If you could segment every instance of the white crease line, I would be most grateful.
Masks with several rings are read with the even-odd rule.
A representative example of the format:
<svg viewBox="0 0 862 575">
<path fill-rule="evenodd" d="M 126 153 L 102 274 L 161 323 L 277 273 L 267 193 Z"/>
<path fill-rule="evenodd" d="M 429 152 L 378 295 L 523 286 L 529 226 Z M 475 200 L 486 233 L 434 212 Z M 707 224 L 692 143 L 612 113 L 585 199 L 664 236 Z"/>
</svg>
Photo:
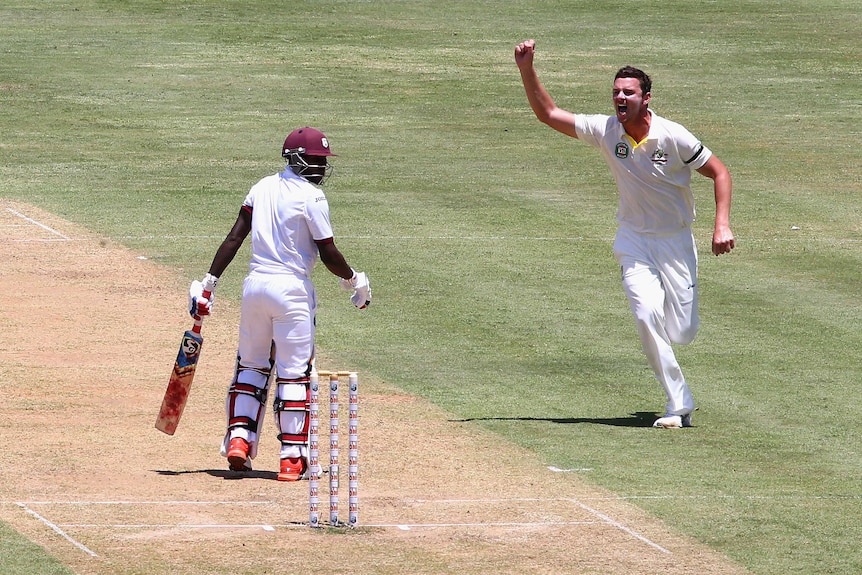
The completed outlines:
<svg viewBox="0 0 862 575">
<path fill-rule="evenodd" d="M 394 528 L 406 531 L 412 529 L 428 529 L 450 527 L 505 527 L 556 526 L 606 524 L 624 532 L 663 553 L 670 555 L 670 551 L 602 513 L 577 500 L 569 498 L 486 498 L 482 499 L 457 499 L 441 500 L 411 499 L 403 500 L 404 503 L 423 504 L 513 502 L 569 501 L 577 505 L 601 521 L 546 522 L 466 523 L 426 523 L 418 524 L 386 523 L 360 524 L 359 527 L 380 528 Z M 862 500 L 862 495 L 847 494 L 845 495 L 776 496 L 742 495 L 716 495 L 694 496 L 660 495 L 594 497 L 582 498 L 586 500 L 605 501 L 619 501 L 643 499 L 716 499 L 759 500 L 798 500 L 813 499 L 836 500 Z M 239 505 L 270 505 L 274 502 L 196 501 L 166 501 L 31 501 L 28 505 Z M 65 527 L 92 528 L 182 528 L 191 529 L 248 528 L 272 531 L 278 528 L 293 528 L 306 527 L 306 523 L 292 523 L 283 525 L 264 524 L 246 525 L 189 525 L 175 524 L 153 525 L 146 524 L 138 525 L 72 524 Z M 76 542 L 63 532 L 60 528 L 27 507 L 26 503 L 18 502 L 16 504 L 87 553 L 96 556 L 93 552 Z"/>
<path fill-rule="evenodd" d="M 58 534 L 85 553 L 93 557 L 98 557 L 97 554 L 65 533 L 62 529 L 22 503 L 18 503 L 18 505 L 35 518 L 49 527 Z"/>
<path fill-rule="evenodd" d="M 600 237 L 570 236 L 499 236 L 485 235 L 481 236 L 435 235 L 424 236 L 410 235 L 339 235 L 338 239 L 386 241 L 423 241 L 427 240 L 448 241 L 535 241 L 539 242 L 554 241 L 583 242 L 600 242 L 604 243 L 613 242 L 614 236 Z M 149 235 L 133 236 L 117 236 L 116 240 L 176 240 L 189 239 L 222 240 L 224 235 Z M 806 237 L 805 241 L 810 241 L 854 244 L 862 242 L 862 239 L 854 238 L 826 237 Z M 744 238 L 745 243 L 791 242 L 799 241 L 800 238 L 782 237 Z"/>
<path fill-rule="evenodd" d="M 671 554 L 670 551 L 652 541 L 606 515 L 586 505 L 575 499 L 567 498 L 514 498 L 510 499 L 473 499 L 451 500 L 424 500 L 416 499 L 411 501 L 415 503 L 432 503 L 437 504 L 446 503 L 507 502 L 518 501 L 522 502 L 531 501 L 565 501 L 573 503 L 598 518 L 604 523 L 624 532 L 644 543 L 666 554 Z M 508 525 L 563 525 L 590 524 L 595 522 L 557 522 L 553 523 L 527 523 L 519 524 L 513 523 Z M 476 524 L 479 525 L 506 525 L 508 524 Z M 396 524 L 394 526 L 402 529 L 404 528 Z M 600 500 L 603 498 L 596 498 Z"/>
<path fill-rule="evenodd" d="M 61 524 L 61 527 L 67 528 L 86 529 L 193 529 L 258 529 L 266 531 L 274 531 L 276 527 L 283 527 L 270 524 L 184 524 L 182 523 L 176 524 L 78 524 L 70 523 L 72 524 Z"/>
<path fill-rule="evenodd" d="M 456 522 L 444 523 L 373 523 L 367 524 L 360 522 L 359 527 L 370 528 L 396 528 L 400 530 L 445 528 L 450 527 L 540 527 L 608 524 L 606 521 L 593 520 L 595 521 L 559 521 L 537 522 L 468 522 L 460 523 Z M 66 528 L 89 529 L 261 529 L 265 531 L 273 531 L 284 528 L 308 527 L 307 523 L 298 522 L 287 524 L 61 524 Z"/>
<path fill-rule="evenodd" d="M 411 241 L 437 240 L 442 241 L 537 241 L 541 242 L 550 241 L 563 241 L 586 242 L 590 241 L 605 242 L 613 242 L 613 237 L 601 238 L 594 238 L 557 236 L 463 236 L 447 235 L 425 236 L 405 235 L 401 236 L 391 235 L 338 235 L 337 239 L 366 240 Z M 153 235 L 143 236 L 119 236 L 117 240 L 167 240 L 190 239 L 210 239 L 221 240 L 225 236 L 207 235 L 169 235 L 165 236 Z"/>
<path fill-rule="evenodd" d="M 634 537 L 644 543 L 666 554 L 671 554 L 671 552 L 634 531 L 614 520 L 608 516 L 578 501 L 573 500 L 578 506 L 606 522 L 610 525 Z"/>
<path fill-rule="evenodd" d="M 407 499 L 401 500 L 405 503 L 441 504 L 462 503 L 497 503 L 520 502 L 538 502 L 545 501 L 550 502 L 571 501 L 570 498 L 561 497 L 547 498 L 529 497 L 516 498 L 496 498 L 454 499 Z"/>
<path fill-rule="evenodd" d="M 661 499 L 665 500 L 684 499 L 694 499 L 709 500 L 716 499 L 739 500 L 771 500 L 780 501 L 825 500 L 862 500 L 862 494 L 802 495 L 743 495 L 721 494 L 699 495 L 656 495 L 622 495 L 582 497 L 578 501 L 623 501 L 645 499 Z M 68 500 L 64 501 L 52 500 L 4 501 L 0 500 L 0 504 L 13 504 L 34 506 L 43 505 L 168 505 L 194 505 L 261 506 L 278 504 L 274 501 L 247 501 L 155 500 Z M 512 498 L 474 498 L 452 499 L 420 499 L 416 498 L 402 499 L 402 503 L 413 504 L 492 503 L 521 502 L 547 502 L 574 501 L 567 497 L 514 497 Z"/>
<path fill-rule="evenodd" d="M 792 501 L 815 500 L 858 500 L 862 499 L 862 495 L 849 494 L 841 495 L 729 495 L 716 494 L 714 495 L 652 495 L 630 496 L 619 496 L 600 498 L 593 498 L 600 500 L 627 500 L 650 499 L 719 499 L 746 500 L 771 500 L 780 501 L 785 500 Z"/>
<path fill-rule="evenodd" d="M 24 215 L 16 211 L 11 208 L 6 208 L 7 211 L 19 217 L 52 233 L 58 236 L 66 241 L 72 240 L 58 231 L 50 227 Z"/>
<path fill-rule="evenodd" d="M 561 526 L 586 525 L 594 525 L 604 522 L 594 521 L 555 521 L 551 522 L 498 522 L 466 523 L 435 523 L 413 524 L 360 524 L 359 527 L 390 528 L 396 528 L 403 531 L 408 531 L 412 529 L 427 529 L 451 527 L 538 527 Z"/>
<path fill-rule="evenodd" d="M 121 500 L 88 500 L 66 501 L 33 501 L 23 502 L 27 505 L 136 505 L 203 505 L 207 506 L 214 505 L 246 506 L 265 505 L 271 505 L 276 503 L 273 501 L 204 501 L 170 500 L 163 501 L 155 500 L 143 501 Z"/>
<path fill-rule="evenodd" d="M 668 500 L 681 499 L 701 499 L 705 500 L 718 499 L 745 500 L 775 500 L 779 501 L 786 500 L 792 501 L 811 500 L 862 500 L 862 494 L 807 495 L 737 495 L 711 494 L 707 495 L 624 495 L 581 497 L 579 501 L 622 501 L 644 499 L 664 499 Z M 571 498 L 561 497 L 559 498 L 490 498 L 434 500 L 422 499 L 405 499 L 404 502 L 413 503 L 465 503 L 527 501 L 572 501 Z"/>
<path fill-rule="evenodd" d="M 9 238 L 1 238 L 3 242 L 22 243 L 63 243 L 77 241 L 70 238 L 63 239 L 57 238 L 31 239 Z"/>
<path fill-rule="evenodd" d="M 593 468 L 560 468 L 553 466 L 548 466 L 547 469 L 553 472 L 558 473 L 580 472 L 584 472 L 593 471 Z"/>
<path fill-rule="evenodd" d="M 401 523 L 384 523 L 360 524 L 359 527 L 378 528 L 395 528 L 401 530 L 465 527 L 545 527 L 605 524 L 613 527 L 666 554 L 671 552 L 609 517 L 575 500 L 567 498 L 501 498 L 495 499 L 408 500 L 404 503 L 425 503 L 442 504 L 446 503 L 505 502 L 566 501 L 574 503 L 599 519 L 599 521 L 556 521 L 540 522 L 424 523 L 409 524 Z M 67 528 L 150 529 L 262 529 L 266 531 L 273 531 L 277 528 L 287 528 L 304 527 L 304 522 L 285 525 L 249 524 L 110 524 L 62 524 Z M 43 501 L 30 504 L 55 505 L 59 504 L 72 505 L 130 505 L 134 504 L 167 505 L 178 505 L 189 504 L 198 505 L 213 504 L 236 505 L 236 502 L 168 501 L 148 501 L 144 502 L 126 501 L 80 501 L 58 502 Z M 57 526 L 49 522 L 36 513 L 28 509 L 29 512 L 47 524 L 70 541 L 79 546 Z M 263 504 L 271 504 L 271 502 L 244 502 L 248 505 Z M 27 508 L 23 503 L 17 503 L 22 507 Z"/>
</svg>

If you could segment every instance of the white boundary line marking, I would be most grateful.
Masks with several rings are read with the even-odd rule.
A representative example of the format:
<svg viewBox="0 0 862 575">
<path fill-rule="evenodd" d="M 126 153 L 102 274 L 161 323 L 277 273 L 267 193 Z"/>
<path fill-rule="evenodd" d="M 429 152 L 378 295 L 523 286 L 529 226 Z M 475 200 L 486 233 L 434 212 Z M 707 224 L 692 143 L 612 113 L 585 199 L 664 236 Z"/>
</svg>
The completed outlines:
<svg viewBox="0 0 862 575">
<path fill-rule="evenodd" d="M 11 208 L 6 207 L 6 210 L 16 216 L 32 224 L 36 225 L 57 236 L 63 241 L 71 241 L 71 239 L 58 231 L 19 212 Z M 38 240 L 18 240 L 21 241 L 40 241 Z M 50 240 L 53 241 L 60 241 L 58 240 Z"/>
<path fill-rule="evenodd" d="M 34 517 L 39 521 L 46 525 L 83 552 L 93 557 L 98 557 L 97 554 L 82 544 L 71 537 L 59 527 L 28 507 L 25 503 L 17 503 L 22 508 L 29 514 Z"/>
</svg>

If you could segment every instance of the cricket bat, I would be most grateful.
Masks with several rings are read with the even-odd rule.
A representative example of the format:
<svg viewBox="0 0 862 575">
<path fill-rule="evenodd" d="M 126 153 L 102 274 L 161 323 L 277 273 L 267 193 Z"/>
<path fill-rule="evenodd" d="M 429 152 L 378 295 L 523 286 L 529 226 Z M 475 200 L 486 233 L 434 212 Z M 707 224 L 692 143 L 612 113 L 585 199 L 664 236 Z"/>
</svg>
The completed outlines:
<svg viewBox="0 0 862 575">
<path fill-rule="evenodd" d="M 193 380 L 203 342 L 203 338 L 201 334 L 202 318 L 195 314 L 193 327 L 184 333 L 173 369 L 161 406 L 155 425 L 157 429 L 168 435 L 174 434 L 186 404 Z M 203 297 L 209 299 L 212 293 L 208 291 L 203 291 Z"/>
</svg>

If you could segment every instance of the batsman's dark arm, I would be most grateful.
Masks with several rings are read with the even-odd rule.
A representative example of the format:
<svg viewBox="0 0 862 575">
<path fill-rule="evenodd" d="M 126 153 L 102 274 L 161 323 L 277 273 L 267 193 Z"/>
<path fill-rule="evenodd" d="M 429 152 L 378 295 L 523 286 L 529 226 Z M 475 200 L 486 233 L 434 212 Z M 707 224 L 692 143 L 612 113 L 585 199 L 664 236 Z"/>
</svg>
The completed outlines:
<svg viewBox="0 0 862 575">
<path fill-rule="evenodd" d="M 251 230 L 251 222 L 252 210 L 246 206 L 243 205 L 232 228 L 219 247 L 214 257 L 209 270 L 210 274 L 216 277 L 220 277 L 231 263 Z"/>
<path fill-rule="evenodd" d="M 327 268 L 330 272 L 339 277 L 346 279 L 350 279 L 353 275 L 353 269 L 349 266 L 340 250 L 336 247 L 333 238 L 329 238 L 325 240 L 316 241 L 318 248 L 321 261 Z"/>
</svg>

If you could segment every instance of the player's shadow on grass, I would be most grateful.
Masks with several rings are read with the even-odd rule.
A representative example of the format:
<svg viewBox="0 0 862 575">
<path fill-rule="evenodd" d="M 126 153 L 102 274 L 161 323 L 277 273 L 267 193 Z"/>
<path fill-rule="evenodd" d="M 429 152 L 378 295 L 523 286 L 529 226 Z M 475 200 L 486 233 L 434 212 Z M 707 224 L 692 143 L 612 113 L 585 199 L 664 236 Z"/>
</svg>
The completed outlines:
<svg viewBox="0 0 862 575">
<path fill-rule="evenodd" d="M 236 472 L 228 470 L 216 469 L 204 469 L 202 470 L 186 470 L 182 471 L 164 470 L 154 470 L 155 473 L 164 476 L 177 476 L 189 474 L 204 474 L 228 480 L 254 479 L 277 480 L 277 472 L 271 471 L 259 471 L 255 470 L 242 472 Z"/>
<path fill-rule="evenodd" d="M 451 420 L 449 421 L 458 422 L 485 421 L 540 421 L 562 424 L 580 424 L 585 423 L 590 424 L 614 426 L 619 427 L 651 427 L 658 416 L 653 412 L 634 412 L 627 417 L 609 418 L 551 418 L 529 417 L 479 417 Z"/>
</svg>

